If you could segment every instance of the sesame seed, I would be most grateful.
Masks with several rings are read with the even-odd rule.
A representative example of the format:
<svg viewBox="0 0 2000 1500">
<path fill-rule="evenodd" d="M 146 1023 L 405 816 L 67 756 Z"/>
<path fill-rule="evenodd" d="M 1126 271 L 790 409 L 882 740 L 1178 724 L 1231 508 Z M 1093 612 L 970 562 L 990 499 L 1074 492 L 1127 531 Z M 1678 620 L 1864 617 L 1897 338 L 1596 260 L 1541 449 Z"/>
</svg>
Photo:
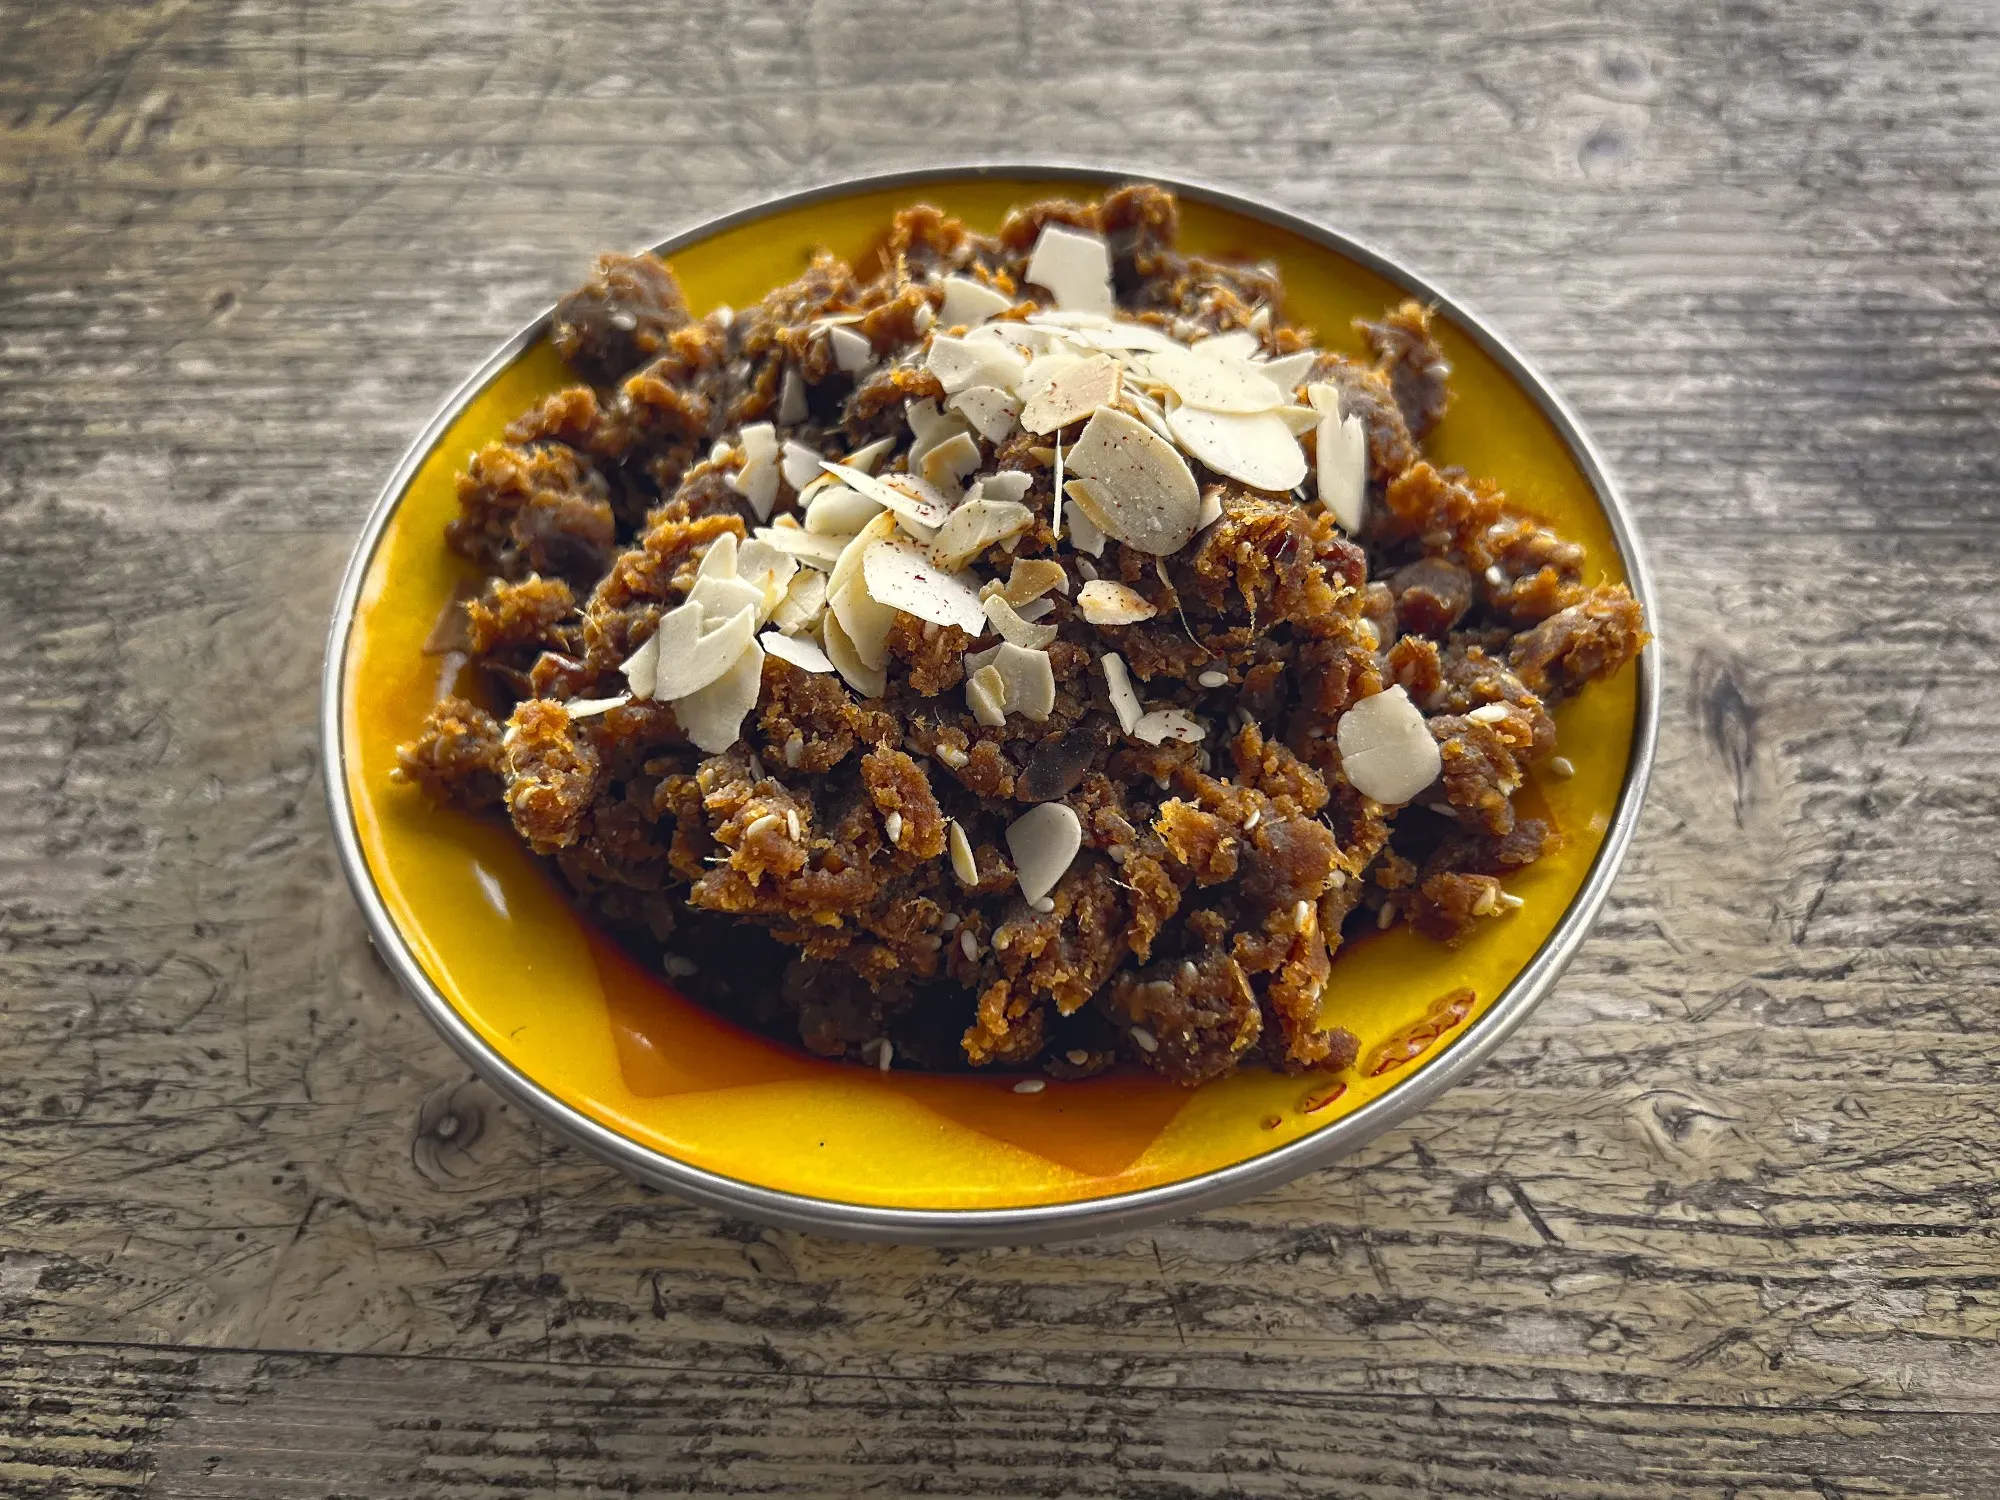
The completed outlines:
<svg viewBox="0 0 2000 1500">
<path fill-rule="evenodd" d="M 880 1039 L 878 1049 L 877 1066 L 881 1072 L 886 1073 L 891 1070 L 895 1050 L 893 1044 L 887 1037 Z"/>
<path fill-rule="evenodd" d="M 1079 555 L 1073 560 L 1079 573 L 1088 581 L 1096 581 L 1099 575 L 1097 570 L 1090 560 Z"/>
<path fill-rule="evenodd" d="M 1086 1064 L 1089 1060 L 1089 1053 L 1083 1049 L 1070 1049 L 1065 1055 L 1067 1059 L 1072 1065 L 1081 1066 Z"/>
<path fill-rule="evenodd" d="M 794 841 L 800 840 L 802 832 L 801 823 L 796 809 L 788 808 L 786 812 L 786 821 L 789 834 Z"/>
<path fill-rule="evenodd" d="M 1158 1042 L 1151 1032 L 1143 1027 L 1135 1026 L 1130 1029 L 1130 1035 L 1135 1044 L 1143 1051 L 1149 1053 L 1155 1053 L 1158 1049 Z"/>
<path fill-rule="evenodd" d="M 1052 897 L 1044 895 L 1029 903 L 1034 911 L 1045 914 L 1054 911 L 1054 903 Z"/>
<path fill-rule="evenodd" d="M 1198 979 L 1199 975 L 1198 968 L 1192 960 L 1184 960 L 1181 966 L 1180 973 L 1184 982 L 1192 983 Z"/>
<path fill-rule="evenodd" d="M 1383 905 L 1378 914 L 1377 929 L 1386 930 L 1396 921 L 1396 905 L 1391 902 Z"/>
<path fill-rule="evenodd" d="M 891 845 L 899 845 L 903 827 L 903 820 L 899 811 L 890 811 L 884 821 L 886 835 Z"/>
<path fill-rule="evenodd" d="M 1227 685 L 1229 678 L 1227 673 L 1219 670 L 1211 669 L 1198 674 L 1197 683 L 1202 687 L 1213 689 Z"/>
<path fill-rule="evenodd" d="M 1023 1079 L 1013 1086 L 1013 1092 L 1019 1094 L 1030 1095 L 1042 1092 L 1046 1087 L 1046 1081 L 1038 1078 Z"/>
<path fill-rule="evenodd" d="M 1247 832 L 1254 830 L 1257 826 L 1261 819 L 1261 808 L 1253 808 L 1242 824 L 1243 830 Z"/>
<path fill-rule="evenodd" d="M 969 757 L 963 751 L 948 743 L 939 743 L 933 751 L 935 758 L 952 770 L 961 769 L 967 765 Z"/>
<path fill-rule="evenodd" d="M 1511 910 L 1519 909 L 1525 905 L 1525 899 L 1512 893 L 1501 891 L 1499 898 L 1501 905 Z"/>
<path fill-rule="evenodd" d="M 744 831 L 743 838 L 747 840 L 767 830 L 778 827 L 783 821 L 779 814 L 774 812 L 762 815 L 752 821 Z"/>
<path fill-rule="evenodd" d="M 663 969 L 671 976 L 679 978 L 689 977 L 698 972 L 698 965 L 682 955 L 670 953 L 663 956 Z"/>
<path fill-rule="evenodd" d="M 795 769 L 800 765 L 803 757 L 804 745 L 802 734 L 795 730 L 788 738 L 784 747 L 784 757 L 788 768 Z"/>
<path fill-rule="evenodd" d="M 1486 704 L 1472 710 L 1467 715 L 1468 719 L 1489 724 L 1500 722 L 1508 717 L 1510 710 L 1508 704 L 1495 702 Z"/>
<path fill-rule="evenodd" d="M 1306 932 L 1311 926 L 1314 914 L 1312 905 L 1308 900 L 1300 899 L 1296 904 L 1294 914 L 1295 925 L 1300 932 Z"/>
<path fill-rule="evenodd" d="M 961 919 L 956 912 L 946 912 L 941 920 L 940 925 L 942 930 L 947 933 L 955 931 L 959 925 Z"/>
<path fill-rule="evenodd" d="M 1497 563 L 1488 567 L 1485 571 L 1485 578 L 1488 584 L 1496 590 L 1506 588 L 1508 583 L 1507 576 Z"/>
<path fill-rule="evenodd" d="M 1574 776 L 1575 768 L 1572 762 L 1566 757 L 1558 755 L 1550 759 L 1548 766 L 1551 773 L 1560 778 L 1568 778 Z"/>
<path fill-rule="evenodd" d="M 959 945 L 962 953 L 968 961 L 976 961 L 979 955 L 979 946 L 977 938 L 971 929 L 960 932 Z"/>
</svg>

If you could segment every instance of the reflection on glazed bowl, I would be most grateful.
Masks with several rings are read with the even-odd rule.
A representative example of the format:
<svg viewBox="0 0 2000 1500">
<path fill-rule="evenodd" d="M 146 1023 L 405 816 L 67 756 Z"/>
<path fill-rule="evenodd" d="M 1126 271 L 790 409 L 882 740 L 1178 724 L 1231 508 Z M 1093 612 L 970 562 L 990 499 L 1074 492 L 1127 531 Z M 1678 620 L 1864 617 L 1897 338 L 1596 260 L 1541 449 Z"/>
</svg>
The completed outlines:
<svg viewBox="0 0 2000 1500">
<path fill-rule="evenodd" d="M 564 1136 L 652 1185 L 756 1219 L 824 1232 L 912 1241 L 1022 1241 L 1119 1229 L 1239 1197 L 1329 1161 L 1438 1095 L 1505 1037 L 1551 986 L 1601 905 L 1636 820 L 1655 744 L 1659 649 L 1555 711 L 1572 777 L 1533 779 L 1521 797 L 1562 831 L 1564 847 L 1508 880 L 1522 907 L 1449 950 L 1401 928 L 1344 946 L 1328 989 L 1362 1053 L 1347 1074 L 1301 1078 L 1248 1069 L 1193 1090 L 1126 1072 L 1017 1094 L 1012 1075 L 879 1072 L 815 1058 L 710 1014 L 596 932 L 507 830 L 390 785 L 396 745 L 413 737 L 441 685 L 421 643 L 470 570 L 441 543 L 465 458 L 535 400 L 574 381 L 545 338 L 546 317 L 523 329 L 476 372 L 410 447 L 372 512 L 343 582 L 330 637 L 322 709 L 329 800 L 340 856 L 382 953 L 433 1021 L 483 1077 Z M 1195 186 L 1162 182 L 1181 196 L 1184 249 L 1276 262 L 1292 320 L 1318 329 L 1324 347 L 1362 351 L 1349 325 L 1411 295 L 1433 304 L 1454 375 L 1454 406 L 1425 443 L 1432 459 L 1497 479 L 1514 503 L 1586 546 L 1586 582 L 1627 582 L 1651 616 L 1652 596 L 1629 521 L 1600 463 L 1562 403 L 1495 334 L 1413 274 L 1334 233 L 1257 204 Z M 1105 171 L 1013 167 L 945 170 L 855 181 L 788 197 L 699 226 L 662 244 L 695 310 L 750 303 L 795 274 L 817 247 L 858 259 L 897 208 L 921 198 L 990 231 L 1014 203 L 1109 188 L 1125 178 Z"/>
</svg>

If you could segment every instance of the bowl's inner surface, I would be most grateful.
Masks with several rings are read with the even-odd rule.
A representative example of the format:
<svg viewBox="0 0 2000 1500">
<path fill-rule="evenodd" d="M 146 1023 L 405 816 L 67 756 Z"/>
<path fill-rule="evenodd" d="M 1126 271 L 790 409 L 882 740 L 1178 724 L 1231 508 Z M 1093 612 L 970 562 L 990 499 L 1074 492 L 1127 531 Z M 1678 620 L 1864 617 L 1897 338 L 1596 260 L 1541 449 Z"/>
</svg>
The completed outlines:
<svg viewBox="0 0 2000 1500">
<path fill-rule="evenodd" d="M 1326 1013 L 1361 1037 L 1361 1063 L 1347 1076 L 1298 1078 L 1247 1070 L 1194 1091 L 1122 1074 L 1016 1095 L 1017 1075 L 890 1074 L 811 1058 L 704 1012 L 592 929 L 507 830 L 446 809 L 388 781 L 398 743 L 413 737 L 440 688 L 441 660 L 419 649 L 467 569 L 441 542 L 466 457 L 540 396 L 574 382 L 547 344 L 538 344 L 495 377 L 460 413 L 420 465 L 374 551 L 348 642 L 343 707 L 344 768 L 360 842 L 384 904 L 414 957 L 461 1016 L 498 1054 L 556 1098 L 645 1147 L 740 1182 L 835 1202 L 922 1209 L 1002 1209 L 1096 1198 L 1182 1181 L 1294 1142 L 1413 1078 L 1498 997 L 1557 925 L 1597 856 L 1625 776 L 1635 720 L 1636 673 L 1598 683 L 1555 713 L 1572 779 L 1537 774 L 1529 786 L 1566 837 L 1564 847 L 1506 882 L 1527 904 L 1451 951 L 1399 929 L 1346 946 L 1334 961 Z M 798 272 L 815 246 L 858 259 L 901 205 L 927 200 L 988 230 L 1018 201 L 1091 193 L 1089 183 L 955 179 L 792 206 L 715 234 L 670 256 L 695 311 L 750 303 Z M 1551 522 L 1589 550 L 1588 582 L 1625 579 L 1612 534 L 1589 482 L 1533 399 L 1466 335 L 1441 319 L 1440 336 L 1454 366 L 1452 408 L 1425 446 L 1430 457 L 1500 481 L 1513 504 Z M 1286 281 L 1288 319 L 1315 328 L 1322 346 L 1363 353 L 1350 320 L 1378 314 L 1404 294 L 1396 284 L 1316 243 L 1227 210 L 1183 200 L 1184 248 L 1276 261 Z M 1433 1004 L 1464 986 L 1477 997 L 1470 1013 L 1440 1029 Z"/>
</svg>

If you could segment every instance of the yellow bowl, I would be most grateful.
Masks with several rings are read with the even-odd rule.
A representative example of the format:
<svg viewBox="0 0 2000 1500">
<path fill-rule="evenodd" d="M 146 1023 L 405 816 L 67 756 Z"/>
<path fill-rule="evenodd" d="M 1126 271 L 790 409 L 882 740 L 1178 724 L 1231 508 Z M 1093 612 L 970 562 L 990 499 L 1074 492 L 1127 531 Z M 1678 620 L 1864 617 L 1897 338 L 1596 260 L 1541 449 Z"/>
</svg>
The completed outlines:
<svg viewBox="0 0 2000 1500">
<path fill-rule="evenodd" d="M 714 1206 L 791 1227 L 913 1241 L 1020 1241 L 1120 1228 L 1234 1198 L 1326 1162 L 1435 1096 L 1494 1047 L 1546 992 L 1602 902 L 1635 822 L 1653 752 L 1659 679 L 1657 647 L 1556 714 L 1573 778 L 1538 777 L 1527 790 L 1566 835 L 1563 849 L 1508 882 L 1526 905 L 1449 950 L 1401 929 L 1350 944 L 1335 961 L 1327 1010 L 1362 1039 L 1361 1063 L 1338 1080 L 1246 1071 L 1191 1091 L 1147 1077 L 1113 1076 L 1017 1095 L 1013 1077 L 875 1071 L 813 1058 L 715 1017 L 642 969 L 588 924 L 509 832 L 388 782 L 397 744 L 411 738 L 440 690 L 439 661 L 420 646 L 468 568 L 442 546 L 466 457 L 538 398 L 574 381 L 545 338 L 546 316 L 508 342 L 451 398 L 406 454 L 375 507 L 347 571 L 332 626 L 322 699 L 327 785 L 338 849 L 380 950 L 443 1033 L 485 1078 L 559 1132 L 645 1181 Z M 1627 581 L 1652 615 L 1651 593 L 1628 518 L 1596 455 L 1563 404 L 1499 337 L 1413 274 L 1338 234 L 1264 206 L 1194 185 L 1164 183 L 1180 194 L 1185 249 L 1275 262 L 1284 278 L 1287 317 L 1317 329 L 1322 346 L 1360 350 L 1350 324 L 1411 295 L 1435 304 L 1453 374 L 1454 404 L 1425 446 L 1434 460 L 1499 480 L 1515 503 L 1586 546 L 1591 581 Z M 860 257 L 899 207 L 922 199 L 991 230 L 1011 205 L 1048 196 L 1094 194 L 1124 179 L 1102 171 L 1034 167 L 957 169 L 868 179 L 797 194 L 707 223 L 663 243 L 695 310 L 749 303 L 796 274 L 814 248 Z"/>
</svg>

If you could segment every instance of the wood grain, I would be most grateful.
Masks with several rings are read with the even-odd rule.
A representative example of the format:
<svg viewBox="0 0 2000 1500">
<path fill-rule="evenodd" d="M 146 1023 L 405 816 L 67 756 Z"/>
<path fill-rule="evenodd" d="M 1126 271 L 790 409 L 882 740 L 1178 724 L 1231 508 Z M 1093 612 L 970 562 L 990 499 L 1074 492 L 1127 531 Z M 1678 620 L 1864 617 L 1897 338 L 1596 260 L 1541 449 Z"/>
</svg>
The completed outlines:
<svg viewBox="0 0 2000 1500">
<path fill-rule="evenodd" d="M 0 1494 L 399 1497 L 613 1493 L 1635 1496 L 2000 1494 L 2000 1195 L 1990 1166 L 2000 1109 L 1999 779 L 2000 501 L 2000 15 L 1978 3 L 1777 5 L 1176 3 L 514 5 L 165 0 L 55 7 L 0 0 L 0 777 Z M 1323 218 L 1410 261 L 1496 320 L 1554 378 L 1608 454 L 1639 514 L 1661 584 L 1669 702 L 1654 796 L 1610 911 L 1553 998 L 1473 1081 L 1352 1159 L 1271 1195 L 1137 1237 L 1005 1252 L 866 1248 L 735 1223 L 638 1188 L 545 1138 L 457 1067 L 374 958 L 327 847 L 312 722 L 323 623 L 352 533 L 393 458 L 466 368 L 608 246 L 636 244 L 756 195 L 857 171 L 992 154 L 1055 154 L 1212 179 Z"/>
</svg>

